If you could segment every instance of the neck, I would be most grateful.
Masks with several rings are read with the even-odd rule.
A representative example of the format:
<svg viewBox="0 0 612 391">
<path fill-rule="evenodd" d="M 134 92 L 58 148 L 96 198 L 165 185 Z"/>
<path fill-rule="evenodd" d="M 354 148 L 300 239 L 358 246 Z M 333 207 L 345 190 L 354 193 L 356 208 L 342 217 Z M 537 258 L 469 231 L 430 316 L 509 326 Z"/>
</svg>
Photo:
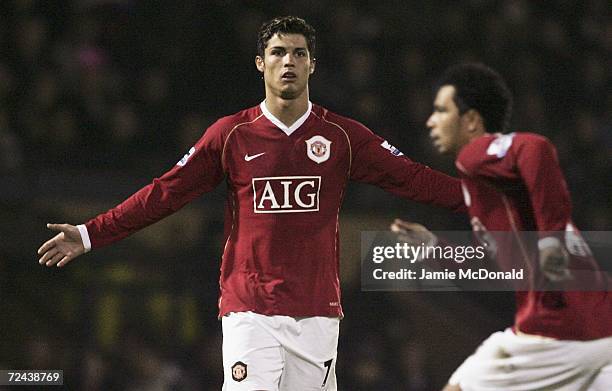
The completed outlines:
<svg viewBox="0 0 612 391">
<path fill-rule="evenodd" d="M 477 127 L 476 129 L 468 134 L 465 141 L 464 145 L 469 143 L 473 140 L 485 134 L 487 132 L 481 127 Z"/>
<path fill-rule="evenodd" d="M 268 110 L 279 120 L 284 124 L 289 127 L 307 111 L 308 107 L 308 94 L 307 90 L 305 92 L 295 99 L 284 99 L 278 96 L 275 96 L 271 94 L 266 94 L 265 104 Z"/>
<path fill-rule="evenodd" d="M 459 153 L 466 145 L 470 143 L 475 139 L 479 137 L 480 137 L 486 133 L 483 128 L 479 128 L 469 133 L 464 133 L 464 135 L 460 142 L 456 145 L 454 152 L 455 158 Z"/>
</svg>

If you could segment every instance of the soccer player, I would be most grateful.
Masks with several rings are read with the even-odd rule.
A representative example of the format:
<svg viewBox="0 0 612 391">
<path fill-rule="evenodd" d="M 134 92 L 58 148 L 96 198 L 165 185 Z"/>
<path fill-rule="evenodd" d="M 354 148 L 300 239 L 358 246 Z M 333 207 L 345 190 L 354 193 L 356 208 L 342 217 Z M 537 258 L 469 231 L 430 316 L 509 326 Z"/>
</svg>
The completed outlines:
<svg viewBox="0 0 612 391">
<path fill-rule="evenodd" d="M 339 274 L 338 217 L 347 182 L 351 180 L 373 184 L 404 198 L 457 210 L 465 210 L 458 180 L 412 161 L 360 123 L 333 113 L 309 101 L 308 80 L 315 70 L 315 31 L 303 20 L 295 16 L 272 19 L 260 28 L 255 66 L 263 75 L 266 99 L 258 105 L 221 119 L 208 128 L 193 148 L 170 170 L 114 208 L 81 225 L 49 224 L 49 228 L 60 232 L 39 248 L 40 264 L 63 267 L 76 257 L 90 250 L 111 244 L 172 213 L 225 180 L 228 187 L 226 241 L 221 262 L 219 309 L 224 337 L 223 348 L 224 390 L 336 390 L 335 366 L 336 362 L 339 320 L 343 315 L 340 297 Z"/>
<path fill-rule="evenodd" d="M 534 268 L 535 277 L 545 278 L 553 284 L 572 280 L 570 261 L 596 269 L 587 246 L 572 222 L 570 198 L 553 145 L 544 137 L 531 133 L 503 133 L 511 113 L 512 97 L 504 81 L 498 73 L 481 64 L 461 64 L 448 69 L 437 83 L 433 112 L 427 122 L 433 144 L 439 152 L 452 154 L 461 177 L 464 196 L 474 230 L 482 235 L 488 231 L 538 231 L 539 235 L 533 248 L 539 255 L 540 268 Z M 534 289 L 516 292 L 517 310 L 513 327 L 493 334 L 452 375 L 444 391 L 495 390 L 612 390 L 612 296 L 605 289 L 605 277 L 591 281 L 593 292 L 548 292 Z M 404 234 L 415 231 L 422 235 L 426 229 L 419 224 L 396 220 L 391 229 Z M 511 248 L 497 248 L 502 262 L 514 258 L 521 257 Z"/>
</svg>

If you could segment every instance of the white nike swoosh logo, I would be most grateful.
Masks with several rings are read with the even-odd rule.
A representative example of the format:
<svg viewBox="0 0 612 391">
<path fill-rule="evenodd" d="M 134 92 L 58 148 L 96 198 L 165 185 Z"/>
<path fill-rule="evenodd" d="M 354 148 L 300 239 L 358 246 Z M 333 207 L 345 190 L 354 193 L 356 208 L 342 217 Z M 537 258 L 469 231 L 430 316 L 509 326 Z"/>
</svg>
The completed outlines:
<svg viewBox="0 0 612 391">
<path fill-rule="evenodd" d="M 250 156 L 247 154 L 249 153 L 245 154 L 244 160 L 247 161 L 247 162 L 252 160 L 265 154 L 265 152 Z"/>
</svg>

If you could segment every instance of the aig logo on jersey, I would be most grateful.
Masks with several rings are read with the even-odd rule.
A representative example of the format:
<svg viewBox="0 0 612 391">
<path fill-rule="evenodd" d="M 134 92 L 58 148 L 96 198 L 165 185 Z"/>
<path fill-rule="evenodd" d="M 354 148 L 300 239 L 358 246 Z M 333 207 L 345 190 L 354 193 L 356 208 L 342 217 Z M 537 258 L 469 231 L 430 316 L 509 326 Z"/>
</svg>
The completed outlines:
<svg viewBox="0 0 612 391">
<path fill-rule="evenodd" d="M 317 135 L 305 141 L 307 145 L 307 155 L 310 159 L 319 164 L 328 160 L 330 156 L 332 142 L 319 135 Z"/>
<path fill-rule="evenodd" d="M 252 181 L 254 197 L 254 213 L 288 213 L 315 212 L 319 210 L 319 195 L 321 183 L 321 176 L 287 176 L 285 177 L 275 177 L 253 178 Z"/>
</svg>

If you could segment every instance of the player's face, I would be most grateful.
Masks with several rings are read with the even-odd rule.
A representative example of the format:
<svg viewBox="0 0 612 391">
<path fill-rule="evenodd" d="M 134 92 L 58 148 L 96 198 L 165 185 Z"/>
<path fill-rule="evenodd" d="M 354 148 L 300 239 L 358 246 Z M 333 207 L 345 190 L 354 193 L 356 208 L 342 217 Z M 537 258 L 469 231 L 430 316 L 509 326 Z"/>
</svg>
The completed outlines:
<svg viewBox="0 0 612 391">
<path fill-rule="evenodd" d="M 266 87 L 266 93 L 270 93 L 283 99 L 295 99 L 299 97 L 307 91 L 309 77 L 314 71 L 315 60 L 310 57 L 305 37 L 300 34 L 275 34 L 267 43 L 263 58 L 259 56 L 256 57 L 256 65 L 259 71 L 263 73 Z"/>
<path fill-rule="evenodd" d="M 438 90 L 434 103 L 433 112 L 427 122 L 427 126 L 430 130 L 430 136 L 433 142 L 434 147 L 441 153 L 456 153 L 467 142 L 465 125 L 458 108 L 453 99 L 455 92 L 455 86 L 446 85 Z"/>
</svg>

